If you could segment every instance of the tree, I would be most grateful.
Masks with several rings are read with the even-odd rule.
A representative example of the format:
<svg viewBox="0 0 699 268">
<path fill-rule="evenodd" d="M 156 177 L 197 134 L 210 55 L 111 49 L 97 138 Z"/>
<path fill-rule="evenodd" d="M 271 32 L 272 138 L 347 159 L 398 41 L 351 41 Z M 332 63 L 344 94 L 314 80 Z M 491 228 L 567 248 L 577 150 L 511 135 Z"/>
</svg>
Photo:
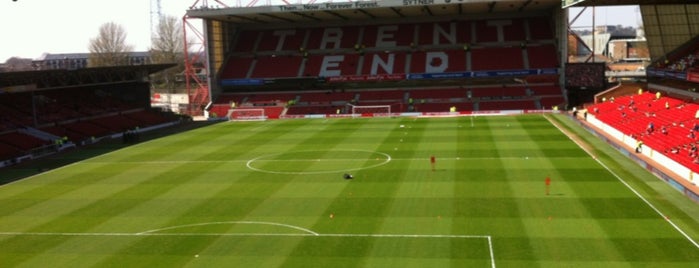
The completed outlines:
<svg viewBox="0 0 699 268">
<path fill-rule="evenodd" d="M 182 23 L 179 19 L 173 16 L 166 16 L 161 18 L 157 27 L 152 37 L 152 47 L 150 53 L 153 63 L 161 64 L 166 63 L 175 63 L 177 66 L 163 71 L 153 75 L 152 79 L 154 86 L 161 88 L 168 88 L 172 89 L 175 85 L 175 76 L 184 71 L 184 39 Z"/>
<path fill-rule="evenodd" d="M 5 62 L 4 71 L 9 72 L 26 71 L 33 70 L 34 68 L 32 64 L 32 60 L 27 58 L 13 57 L 11 57 Z M 1 73 L 4 70 L 0 70 Z"/>
<path fill-rule="evenodd" d="M 129 55 L 132 51 L 133 47 L 126 44 L 126 33 L 123 27 L 113 22 L 109 22 L 100 26 L 98 36 L 90 40 L 89 48 L 90 54 L 88 63 L 90 67 L 116 66 L 129 64 Z"/>
</svg>

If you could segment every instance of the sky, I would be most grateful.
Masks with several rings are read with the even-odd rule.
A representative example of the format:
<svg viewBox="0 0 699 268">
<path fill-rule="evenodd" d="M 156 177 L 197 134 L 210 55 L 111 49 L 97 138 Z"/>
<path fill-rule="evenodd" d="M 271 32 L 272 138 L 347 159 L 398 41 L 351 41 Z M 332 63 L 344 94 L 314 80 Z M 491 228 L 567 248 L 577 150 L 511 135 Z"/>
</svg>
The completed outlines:
<svg viewBox="0 0 699 268">
<path fill-rule="evenodd" d="M 127 44 L 132 45 L 135 51 L 147 51 L 150 47 L 151 0 L 18 0 L 14 2 L 10 0 L 0 0 L 0 62 L 4 62 L 11 57 L 38 58 L 44 53 L 87 53 L 90 40 L 98 35 L 98 29 L 103 23 L 114 22 L 124 27 L 127 37 Z M 615 25 L 636 26 L 638 18 L 635 7 L 600 7 L 596 9 L 596 25 L 610 24 Z M 194 4 L 197 0 L 161 0 L 161 13 L 182 18 L 189 6 Z M 588 9 L 574 26 L 591 26 L 591 9 Z M 571 8 L 571 17 L 578 13 L 579 8 Z M 221 2 L 233 4 L 237 1 L 224 0 Z M 194 19 L 193 24 L 201 23 Z M 216 2 L 209 0 L 209 5 Z"/>
<path fill-rule="evenodd" d="M 618 25 L 638 27 L 642 22 L 640 11 L 637 6 L 611 6 L 607 7 L 597 7 L 594 9 L 595 17 L 595 25 L 599 26 L 602 25 Z M 569 16 L 571 20 L 582 11 L 582 15 L 578 18 L 572 26 L 575 27 L 592 27 L 593 9 L 589 7 L 583 11 L 583 8 L 579 7 L 571 7 L 569 10 Z"/>
<path fill-rule="evenodd" d="M 10 0 L 0 0 L 0 57 L 0 62 L 4 62 L 9 58 L 15 56 L 34 59 L 40 57 L 44 52 L 53 53 L 87 53 L 90 39 L 97 37 L 99 28 L 103 23 L 114 22 L 124 27 L 127 37 L 127 44 L 132 45 L 135 51 L 146 51 L 150 46 L 150 22 L 151 15 L 150 0 L 18 0 L 14 2 Z M 181 19 L 185 14 L 188 7 L 195 3 L 195 0 L 161 0 L 161 11 L 163 15 L 170 15 Z"/>
</svg>

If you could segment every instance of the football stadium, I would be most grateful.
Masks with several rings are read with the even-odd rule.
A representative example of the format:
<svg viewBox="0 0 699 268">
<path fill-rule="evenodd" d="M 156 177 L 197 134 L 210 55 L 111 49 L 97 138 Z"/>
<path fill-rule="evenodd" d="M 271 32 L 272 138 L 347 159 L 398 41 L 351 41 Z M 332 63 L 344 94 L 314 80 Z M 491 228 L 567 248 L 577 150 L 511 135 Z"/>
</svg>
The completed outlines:
<svg viewBox="0 0 699 268">
<path fill-rule="evenodd" d="M 0 267 L 696 267 L 699 263 L 699 136 L 699 92 L 699 4 L 670 0 L 402 0 L 294 3 L 197 1 L 187 10 L 185 25 L 200 19 L 203 27 L 184 31 L 199 38 L 198 47 L 187 47 L 185 79 L 189 103 L 178 113 L 153 107 L 149 76 L 172 67 L 174 63 L 0 73 Z M 585 42 L 569 25 L 582 13 L 569 13 L 567 9 L 639 4 L 647 46 L 625 38 L 627 59 L 647 55 L 649 63 L 642 68 L 613 66 L 597 60 L 595 41 Z"/>
</svg>

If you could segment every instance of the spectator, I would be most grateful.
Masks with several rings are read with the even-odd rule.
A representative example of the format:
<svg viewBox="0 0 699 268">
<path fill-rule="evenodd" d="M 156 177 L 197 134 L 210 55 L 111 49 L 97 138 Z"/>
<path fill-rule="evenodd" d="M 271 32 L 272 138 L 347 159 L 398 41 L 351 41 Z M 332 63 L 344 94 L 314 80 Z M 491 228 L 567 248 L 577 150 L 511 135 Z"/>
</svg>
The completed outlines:
<svg viewBox="0 0 699 268">
<path fill-rule="evenodd" d="M 689 151 L 689 156 L 694 158 L 695 157 L 697 156 L 697 149 L 695 145 L 693 144 L 691 144 Z"/>
<path fill-rule="evenodd" d="M 638 140 L 636 144 L 635 152 L 638 153 L 640 153 L 642 150 L 643 142 L 640 140 Z"/>
</svg>

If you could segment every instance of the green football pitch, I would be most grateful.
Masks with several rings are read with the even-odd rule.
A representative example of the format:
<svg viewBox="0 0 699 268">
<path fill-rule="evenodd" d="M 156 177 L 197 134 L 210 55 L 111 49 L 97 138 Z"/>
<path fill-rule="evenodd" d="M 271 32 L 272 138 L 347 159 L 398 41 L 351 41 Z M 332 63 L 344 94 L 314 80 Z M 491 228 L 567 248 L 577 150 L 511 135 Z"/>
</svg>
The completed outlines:
<svg viewBox="0 0 699 268">
<path fill-rule="evenodd" d="M 699 267 L 699 206 L 578 126 L 572 119 L 562 115 L 524 115 L 441 118 L 304 119 L 257 122 L 225 122 L 140 143 L 0 186 L 0 267 L 479 267 Z"/>
</svg>

